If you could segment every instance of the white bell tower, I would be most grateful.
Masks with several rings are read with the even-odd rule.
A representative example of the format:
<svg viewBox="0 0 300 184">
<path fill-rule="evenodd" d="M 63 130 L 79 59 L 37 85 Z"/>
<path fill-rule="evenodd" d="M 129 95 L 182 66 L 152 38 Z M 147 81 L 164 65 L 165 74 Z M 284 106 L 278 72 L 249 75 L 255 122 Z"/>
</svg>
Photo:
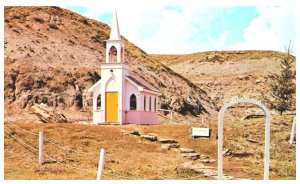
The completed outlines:
<svg viewBox="0 0 300 184">
<path fill-rule="evenodd" d="M 124 43 L 121 39 L 119 27 L 118 22 L 117 13 L 115 12 L 114 14 L 111 31 L 109 40 L 107 40 L 106 45 L 106 63 L 122 63 L 125 61 L 124 56 Z M 114 55 L 116 55 L 116 58 L 114 58 Z"/>
<path fill-rule="evenodd" d="M 117 13 L 115 11 L 113 18 L 112 26 L 111 30 L 110 37 L 106 42 L 106 62 L 101 64 L 101 103 L 103 102 L 101 109 L 102 111 L 101 122 L 111 123 L 116 122 L 123 124 L 125 120 L 125 98 L 126 92 L 125 79 L 129 74 L 129 66 L 125 62 L 124 43 L 121 39 L 118 21 Z"/>
</svg>

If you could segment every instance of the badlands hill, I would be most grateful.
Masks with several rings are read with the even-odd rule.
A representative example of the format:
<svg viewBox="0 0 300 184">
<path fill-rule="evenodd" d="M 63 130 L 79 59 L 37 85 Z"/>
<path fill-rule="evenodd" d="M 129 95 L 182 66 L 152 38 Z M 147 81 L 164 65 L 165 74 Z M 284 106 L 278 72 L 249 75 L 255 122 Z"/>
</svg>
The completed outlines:
<svg viewBox="0 0 300 184">
<path fill-rule="evenodd" d="M 71 11 L 56 7 L 5 7 L 5 20 L 4 24 L 5 36 L 4 51 L 5 49 L 5 105 L 6 113 L 30 108 L 34 103 L 45 103 L 49 106 L 57 109 L 74 111 L 89 112 L 91 105 L 91 96 L 85 91 L 100 78 L 100 64 L 105 61 L 105 42 L 109 37 L 110 31 L 110 27 L 105 24 L 82 16 Z M 188 80 L 154 59 L 123 37 L 126 43 L 126 62 L 131 66 L 131 72 L 140 76 L 159 89 L 162 93 L 161 106 L 165 108 L 173 109 L 183 115 L 190 114 L 194 115 L 211 113 L 215 111 L 214 102 L 205 91 L 198 87 Z"/>
<path fill-rule="evenodd" d="M 281 71 L 280 62 L 286 55 L 286 53 L 271 51 L 211 51 L 209 52 L 204 52 L 182 55 L 152 55 L 153 58 L 168 66 L 173 70 L 186 78 L 202 89 L 204 89 L 215 102 L 219 108 L 233 96 L 245 96 L 260 100 L 263 100 L 263 96 L 269 96 L 270 89 L 269 84 L 274 78 L 274 74 Z M 294 76 L 296 76 L 296 58 L 292 55 L 292 68 L 294 72 Z"/>
<path fill-rule="evenodd" d="M 4 24 L 5 36 L 4 48 L 5 52 L 5 111 L 13 115 L 29 108 L 36 103 L 45 103 L 49 106 L 62 111 L 68 116 L 67 110 L 73 118 L 80 113 L 80 117 L 90 117 L 91 98 L 86 89 L 100 79 L 100 64 L 105 61 L 105 40 L 109 38 L 110 27 L 105 24 L 82 16 L 71 11 L 56 7 L 5 7 L 5 20 Z M 136 74 L 148 81 L 162 92 L 161 104 L 162 108 L 172 109 L 183 115 L 214 114 L 232 96 L 246 96 L 261 100 L 263 94 L 268 95 L 269 90 L 268 84 L 273 77 L 273 73 L 278 73 L 280 69 L 280 60 L 285 57 L 284 53 L 272 51 L 215 51 L 181 55 L 149 55 L 122 36 L 126 44 L 126 62 L 131 66 L 131 73 Z M 295 71 L 295 61 L 293 65 Z"/>
</svg>

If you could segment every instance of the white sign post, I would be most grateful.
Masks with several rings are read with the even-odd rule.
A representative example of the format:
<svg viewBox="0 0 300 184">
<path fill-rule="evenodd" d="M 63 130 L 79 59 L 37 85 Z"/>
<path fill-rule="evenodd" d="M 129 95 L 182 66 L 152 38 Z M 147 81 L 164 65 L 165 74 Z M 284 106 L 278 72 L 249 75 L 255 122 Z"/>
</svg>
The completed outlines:
<svg viewBox="0 0 300 184">
<path fill-rule="evenodd" d="M 101 148 L 100 155 L 99 164 L 98 162 L 98 167 L 97 180 L 102 180 L 103 171 L 104 167 L 105 157 L 105 150 Z"/>
<path fill-rule="evenodd" d="M 266 116 L 265 129 L 265 147 L 264 168 L 264 180 L 268 180 L 269 178 L 269 169 L 270 149 L 270 113 L 268 109 L 263 105 L 259 102 L 253 99 L 241 98 L 243 99 L 235 98 L 230 102 L 224 105 L 219 112 L 218 121 L 218 178 L 219 180 L 223 179 L 223 128 L 224 114 L 227 109 L 228 108 L 237 104 L 244 103 L 249 103 L 257 106 L 263 110 Z"/>
<path fill-rule="evenodd" d="M 296 133 L 296 117 L 294 117 L 292 128 L 291 133 L 290 139 L 289 143 L 292 144 L 293 144 L 295 139 Z"/>
<path fill-rule="evenodd" d="M 43 132 L 41 131 L 39 131 L 39 164 L 43 164 L 44 160 L 43 155 Z"/>
</svg>

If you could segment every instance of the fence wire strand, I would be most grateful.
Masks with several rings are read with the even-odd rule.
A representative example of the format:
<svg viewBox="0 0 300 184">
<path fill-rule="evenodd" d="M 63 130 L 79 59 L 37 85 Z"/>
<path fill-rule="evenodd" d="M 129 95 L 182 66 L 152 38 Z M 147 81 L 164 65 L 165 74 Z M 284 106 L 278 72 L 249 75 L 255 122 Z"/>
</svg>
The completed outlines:
<svg viewBox="0 0 300 184">
<path fill-rule="evenodd" d="M 91 172 L 95 172 L 94 170 L 86 169 L 77 167 L 63 163 L 63 162 L 58 160 L 54 157 L 48 154 L 44 153 L 43 153 L 45 156 L 49 158 L 53 161 L 57 162 L 57 163 L 62 165 L 71 169 L 75 169 L 77 170 Z"/>
<path fill-rule="evenodd" d="M 61 146 L 53 141 L 51 141 L 51 140 L 44 137 L 42 138 L 47 142 L 48 142 L 53 145 L 61 149 L 69 151 L 74 153 L 88 155 L 88 156 L 92 155 L 96 156 L 99 154 L 97 153 L 88 153 L 81 151 L 77 151 L 73 149 L 62 146 Z M 39 136 L 39 134 L 32 132 L 22 128 L 19 126 L 9 121 L 10 123 L 8 124 L 12 125 L 17 128 L 23 131 L 32 135 Z"/>
<path fill-rule="evenodd" d="M 18 126 L 11 122 L 9 124 L 14 126 L 19 129 L 27 133 L 37 136 L 39 136 L 39 134 L 35 133 L 32 132 L 22 128 Z"/>
<path fill-rule="evenodd" d="M 94 170 L 86 169 L 73 166 L 66 164 L 61 161 L 57 160 L 54 156 L 44 153 L 42 154 L 49 158 L 53 161 L 57 162 L 57 163 L 62 165 L 70 169 L 73 169 L 74 172 L 79 173 L 74 170 L 75 169 L 80 171 L 91 172 L 95 172 Z M 21 145 L 22 145 L 31 149 L 34 151 L 35 151 L 39 152 L 40 151 L 36 148 L 26 143 L 27 142 L 23 140 L 25 139 L 19 138 L 18 138 L 4 129 L 5 133 L 6 133 L 14 139 L 21 143 Z"/>
<path fill-rule="evenodd" d="M 35 151 L 38 151 L 38 149 L 33 147 L 34 146 L 32 146 L 28 144 L 23 140 L 20 138 L 18 138 L 10 133 L 4 129 L 5 133 L 6 133 L 22 144 L 22 145 L 27 147 Z"/>
</svg>

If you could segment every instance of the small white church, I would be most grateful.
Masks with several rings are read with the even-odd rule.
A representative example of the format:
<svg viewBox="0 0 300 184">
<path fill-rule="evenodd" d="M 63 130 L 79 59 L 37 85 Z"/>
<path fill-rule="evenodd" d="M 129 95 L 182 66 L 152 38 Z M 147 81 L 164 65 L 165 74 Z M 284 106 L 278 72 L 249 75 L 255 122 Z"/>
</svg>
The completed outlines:
<svg viewBox="0 0 300 184">
<path fill-rule="evenodd" d="M 93 94 L 93 124 L 154 124 L 158 124 L 157 116 L 159 97 L 161 94 L 158 90 L 140 77 L 129 74 L 130 68 L 126 62 L 125 64 L 124 43 L 121 39 L 116 11 L 113 18 L 112 27 L 109 40 L 106 41 L 106 62 L 101 65 L 101 79 L 98 81 L 87 90 Z"/>
</svg>

